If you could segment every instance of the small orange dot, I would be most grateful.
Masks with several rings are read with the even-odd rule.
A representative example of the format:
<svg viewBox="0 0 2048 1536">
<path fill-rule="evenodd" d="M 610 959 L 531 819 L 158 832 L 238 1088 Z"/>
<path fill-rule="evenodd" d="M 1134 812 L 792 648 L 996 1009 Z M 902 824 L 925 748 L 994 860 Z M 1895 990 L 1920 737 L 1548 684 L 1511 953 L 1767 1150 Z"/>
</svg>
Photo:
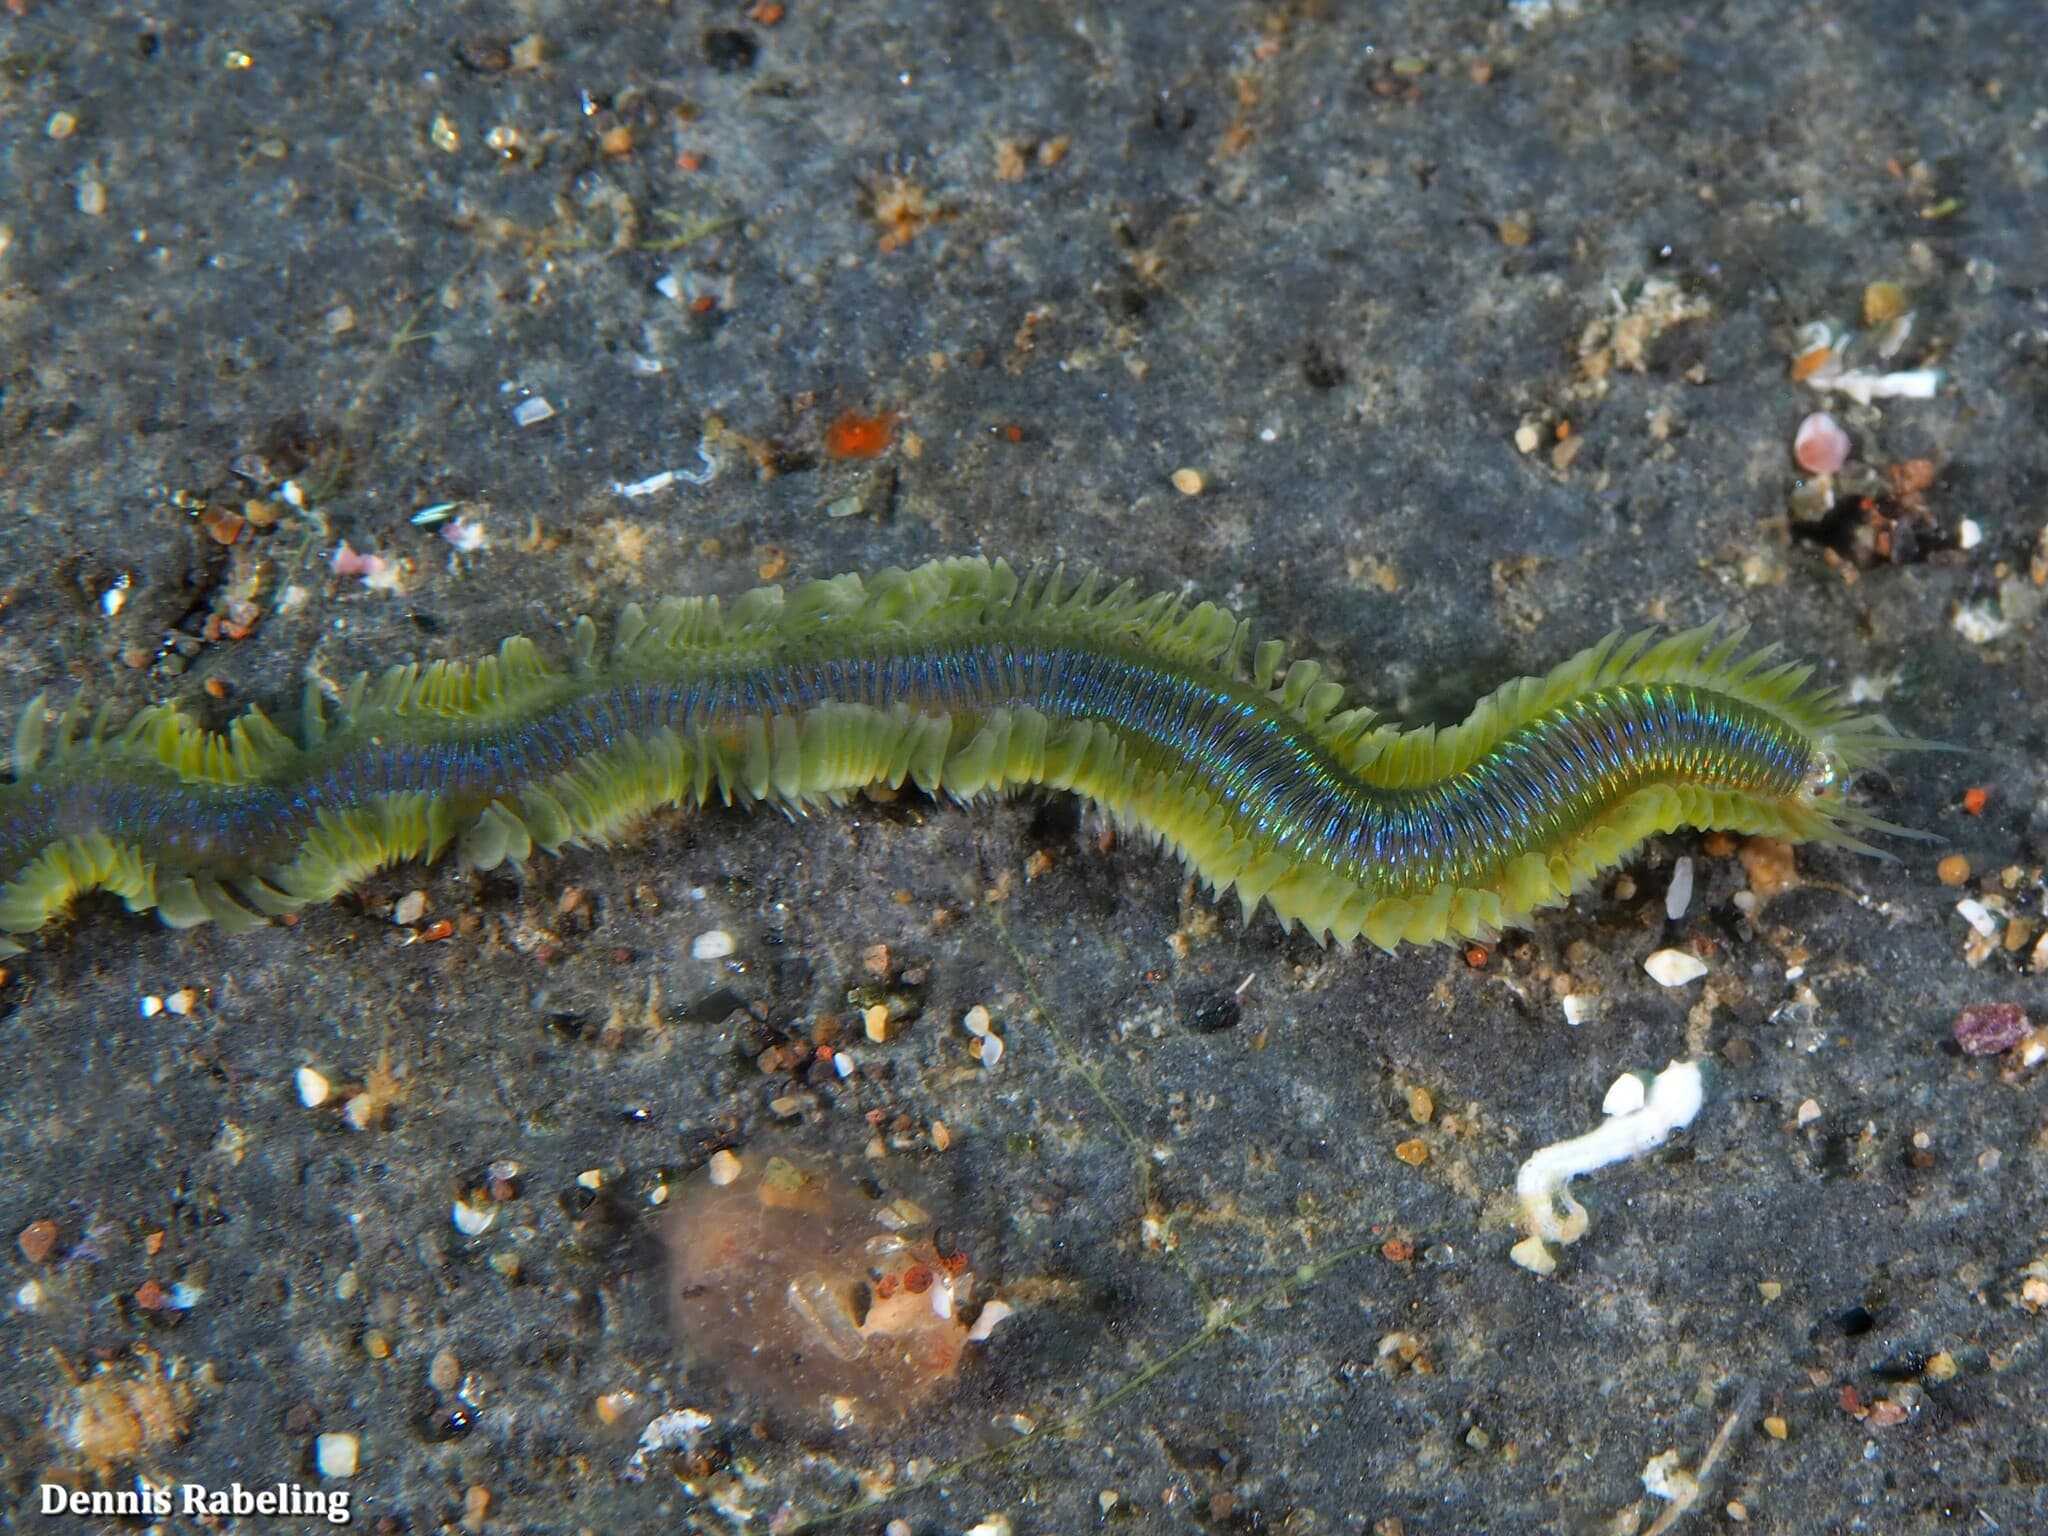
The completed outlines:
<svg viewBox="0 0 2048 1536">
<path fill-rule="evenodd" d="M 701 315 L 709 313 L 716 308 L 717 301 L 713 295 L 705 294 L 695 298 L 690 306 L 693 313 Z"/>
<path fill-rule="evenodd" d="M 836 419 L 826 429 L 825 446 L 828 456 L 837 459 L 874 459 L 890 448 L 899 417 L 893 412 L 884 412 L 871 416 L 849 411 Z"/>
<path fill-rule="evenodd" d="M 912 1294 L 922 1294 L 929 1290 L 934 1280 L 934 1276 L 930 1268 L 920 1263 L 911 1265 L 903 1274 L 903 1287 Z"/>
<path fill-rule="evenodd" d="M 1488 951 L 1481 945 L 1472 945 L 1466 949 L 1464 957 L 1468 966 L 1475 969 L 1483 968 L 1488 962 Z"/>
<path fill-rule="evenodd" d="M 1982 815 L 1988 803 L 1989 792 L 1987 788 L 1980 786 L 1968 788 L 1963 797 L 1963 809 L 1972 816 Z"/>
<path fill-rule="evenodd" d="M 1969 859 L 1961 854 L 1951 854 L 1941 859 L 1936 867 L 1937 878 L 1946 886 L 1954 887 L 1963 885 L 1971 876 L 1971 865 Z"/>
</svg>

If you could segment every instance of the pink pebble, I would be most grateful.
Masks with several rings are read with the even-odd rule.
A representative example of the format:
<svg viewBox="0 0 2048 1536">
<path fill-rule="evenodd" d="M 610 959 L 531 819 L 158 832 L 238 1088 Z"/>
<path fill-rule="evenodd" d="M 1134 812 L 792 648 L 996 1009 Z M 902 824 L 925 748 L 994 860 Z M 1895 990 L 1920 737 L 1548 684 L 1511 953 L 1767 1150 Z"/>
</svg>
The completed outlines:
<svg viewBox="0 0 2048 1536">
<path fill-rule="evenodd" d="M 2025 1010 L 2016 1003 L 1994 1003 L 1967 1006 L 1959 1013 L 1953 1024 L 1954 1037 L 1965 1055 L 1979 1056 L 2003 1054 L 2029 1034 L 2029 1022 Z"/>
<path fill-rule="evenodd" d="M 385 564 L 383 558 L 375 553 L 354 551 L 345 540 L 330 556 L 332 569 L 336 577 L 358 576 L 366 579 L 381 572 Z"/>
<path fill-rule="evenodd" d="M 1830 475 L 1841 469 L 1850 457 L 1854 445 L 1847 433 L 1831 415 L 1825 412 L 1814 412 L 1802 421 L 1795 435 L 1794 457 L 1801 468 L 1813 475 Z"/>
</svg>

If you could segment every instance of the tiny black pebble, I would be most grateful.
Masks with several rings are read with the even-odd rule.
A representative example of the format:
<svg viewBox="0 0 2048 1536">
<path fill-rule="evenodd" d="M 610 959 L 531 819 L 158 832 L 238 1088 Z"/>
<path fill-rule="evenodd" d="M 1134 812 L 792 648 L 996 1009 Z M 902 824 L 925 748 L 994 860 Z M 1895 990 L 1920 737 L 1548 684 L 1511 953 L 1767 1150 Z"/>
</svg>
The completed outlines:
<svg viewBox="0 0 2048 1536">
<path fill-rule="evenodd" d="M 702 41 L 704 58 L 713 68 L 726 73 L 740 72 L 752 68 L 758 53 L 758 43 L 751 34 L 737 29 L 719 28 L 706 31 Z"/>
<path fill-rule="evenodd" d="M 1310 387 L 1319 390 L 1330 390 L 1345 382 L 1348 375 L 1341 359 L 1321 342 L 1311 340 L 1304 350 L 1301 365 L 1302 377 Z"/>
<path fill-rule="evenodd" d="M 1207 1034 L 1234 1028 L 1241 1021 L 1242 1011 L 1238 996 L 1224 989 L 1190 988 L 1180 994 L 1177 1000 L 1183 1024 L 1192 1033 Z"/>
</svg>

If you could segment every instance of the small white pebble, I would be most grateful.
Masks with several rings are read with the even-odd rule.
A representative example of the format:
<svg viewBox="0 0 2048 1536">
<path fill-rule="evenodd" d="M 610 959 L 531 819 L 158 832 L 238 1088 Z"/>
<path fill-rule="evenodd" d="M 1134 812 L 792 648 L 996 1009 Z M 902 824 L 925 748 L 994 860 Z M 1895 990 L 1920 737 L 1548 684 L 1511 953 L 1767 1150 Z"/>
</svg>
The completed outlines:
<svg viewBox="0 0 2048 1536">
<path fill-rule="evenodd" d="M 353 1129 L 360 1131 L 370 1129 L 377 1121 L 380 1111 L 376 1099 L 368 1092 L 360 1092 L 350 1097 L 343 1106 L 342 1116 L 345 1122 Z"/>
<path fill-rule="evenodd" d="M 913 1529 L 908 1521 L 899 1518 L 890 1521 L 884 1529 L 884 1536 L 913 1536 Z"/>
<path fill-rule="evenodd" d="M 15 1296 L 16 1304 L 26 1310 L 33 1310 L 41 1304 L 45 1296 L 44 1288 L 38 1280 L 31 1279 L 20 1287 Z"/>
<path fill-rule="evenodd" d="M 63 140 L 71 137 L 76 128 L 76 116 L 68 111 L 60 110 L 53 113 L 46 122 L 46 135 L 53 140 Z"/>
<path fill-rule="evenodd" d="M 1173 486 L 1182 496 L 1191 497 L 1200 495 L 1206 488 L 1207 482 L 1201 471 L 1193 468 L 1185 467 L 1175 470 L 1170 478 Z"/>
<path fill-rule="evenodd" d="M 1973 898 L 1964 898 L 1956 903 L 1955 910 L 1981 936 L 1988 939 L 1996 936 L 2000 927 L 1999 921 L 1983 903 Z"/>
<path fill-rule="evenodd" d="M 315 1464 L 322 1477 L 345 1478 L 355 1476 L 360 1463 L 360 1437 L 350 1433 L 324 1433 L 315 1438 Z"/>
<path fill-rule="evenodd" d="M 991 1033 L 981 1037 L 980 1061 L 985 1069 L 993 1070 L 999 1063 L 1004 1053 L 1004 1042 L 1000 1036 Z"/>
<path fill-rule="evenodd" d="M 416 889 L 402 896 L 394 905 L 392 912 L 393 924 L 409 927 L 419 922 L 426 909 L 426 897 L 424 892 Z"/>
<path fill-rule="evenodd" d="M 188 1016 L 194 1011 L 199 1000 L 199 995 L 196 990 L 188 987 L 177 990 L 164 999 L 164 1009 L 175 1016 Z"/>
<path fill-rule="evenodd" d="M 521 401 L 513 410 L 515 424 L 523 428 L 540 424 L 553 417 L 557 413 L 551 403 L 544 396 L 534 396 Z"/>
<path fill-rule="evenodd" d="M 1689 856 L 1683 856 L 1676 861 L 1666 897 L 1665 908 L 1668 920 L 1677 921 L 1684 916 L 1689 907 L 1694 888 L 1694 860 Z"/>
<path fill-rule="evenodd" d="M 1644 969 L 1661 987 L 1672 988 L 1683 986 L 1707 974 L 1708 966 L 1696 956 L 1684 951 L 1667 948 L 1652 953 L 1644 962 Z"/>
<path fill-rule="evenodd" d="M 142 1016 L 146 1018 L 155 1018 L 164 1011 L 164 999 L 157 995 L 146 995 L 140 999 L 139 1007 Z"/>
<path fill-rule="evenodd" d="M 110 619 L 118 616 L 124 609 L 128 600 L 129 582 L 125 576 L 101 594 L 100 605 L 104 616 Z"/>
<path fill-rule="evenodd" d="M 1516 429 L 1513 439 L 1517 451 L 1524 455 L 1533 454 L 1541 444 L 1541 433 L 1535 424 L 1525 422 Z"/>
<path fill-rule="evenodd" d="M 742 1176 L 743 1164 L 739 1156 L 727 1148 L 712 1154 L 707 1165 L 707 1176 L 714 1186 L 723 1187 L 732 1184 Z"/>
<path fill-rule="evenodd" d="M 967 1334 L 970 1342 L 985 1342 L 999 1324 L 1014 1313 L 1014 1307 L 998 1299 L 991 1299 L 983 1304 Z"/>
<path fill-rule="evenodd" d="M 473 1237 L 481 1235 L 490 1229 L 496 1219 L 496 1209 L 491 1206 L 479 1207 L 473 1206 L 464 1201 L 458 1200 L 452 1204 L 452 1219 L 455 1226 L 463 1235 Z"/>
<path fill-rule="evenodd" d="M 594 1192 L 602 1189 L 605 1182 L 604 1170 L 600 1168 L 589 1168 L 580 1172 L 575 1179 L 578 1186 Z"/>
<path fill-rule="evenodd" d="M 1982 544 L 1984 535 L 1981 525 L 1975 519 L 1963 518 L 1958 525 L 1958 546 L 1965 551 L 1976 548 Z"/>
<path fill-rule="evenodd" d="M 1631 1114 L 1641 1109 L 1646 1101 L 1646 1091 L 1643 1079 L 1636 1073 L 1623 1073 L 1611 1084 L 1604 1098 L 1602 1107 L 1603 1113 L 1609 1116 Z"/>
<path fill-rule="evenodd" d="M 991 1032 L 992 1022 L 989 1010 L 984 1006 L 978 1004 L 968 1009 L 962 1020 L 963 1027 L 971 1034 L 980 1037 L 986 1037 Z"/>
<path fill-rule="evenodd" d="M 2011 624 L 1999 615 L 1990 603 L 1958 604 L 1951 620 L 1951 627 L 1969 643 L 1983 645 L 1991 643 L 2001 638 L 2011 630 Z"/>
<path fill-rule="evenodd" d="M 701 960 L 713 960 L 728 957 L 735 952 L 736 942 L 732 934 L 722 929 L 713 929 L 700 934 L 692 941 L 691 952 L 694 958 Z"/>
<path fill-rule="evenodd" d="M 1597 1009 L 1597 999 L 1588 994 L 1572 993 L 1564 996 L 1561 1001 L 1564 1015 L 1569 1026 L 1576 1027 L 1595 1016 Z"/>
<path fill-rule="evenodd" d="M 1807 1126 L 1820 1119 L 1823 1113 L 1821 1107 L 1815 1099 L 1808 1097 L 1798 1106 L 1795 1116 L 1796 1124 L 1801 1127 Z"/>
<path fill-rule="evenodd" d="M 834 1052 L 833 1065 L 837 1075 L 844 1079 L 850 1078 L 858 1067 L 852 1052 L 842 1048 Z"/>
<path fill-rule="evenodd" d="M 327 1101 L 331 1093 L 330 1079 L 310 1066 L 298 1068 L 295 1079 L 298 1095 L 302 1104 L 308 1108 L 318 1107 Z"/>
<path fill-rule="evenodd" d="M 95 217 L 102 215 L 106 210 L 108 200 L 105 185 L 95 180 L 88 180 L 79 184 L 76 193 L 76 206 L 79 213 Z"/>
<path fill-rule="evenodd" d="M 992 1514 L 968 1529 L 964 1536 L 1012 1536 L 1013 1526 L 1007 1516 L 1000 1514 Z"/>
</svg>

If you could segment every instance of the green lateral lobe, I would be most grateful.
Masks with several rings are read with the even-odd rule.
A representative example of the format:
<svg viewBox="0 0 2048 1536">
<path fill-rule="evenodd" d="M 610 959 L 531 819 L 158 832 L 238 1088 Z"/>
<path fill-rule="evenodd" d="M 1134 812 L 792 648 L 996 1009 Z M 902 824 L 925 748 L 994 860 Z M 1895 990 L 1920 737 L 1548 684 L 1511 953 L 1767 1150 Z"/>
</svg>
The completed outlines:
<svg viewBox="0 0 2048 1536">
<path fill-rule="evenodd" d="M 1604 641 L 1545 676 L 1505 684 L 1454 729 L 1404 731 L 1342 704 L 1341 690 L 1215 605 L 1016 573 L 999 561 L 949 560 L 880 574 L 625 609 L 604 655 L 587 619 L 575 626 L 568 665 L 552 665 L 523 637 L 472 664 L 407 665 L 353 685 L 335 715 L 309 690 L 297 741 L 253 711 L 217 734 L 168 706 L 146 708 L 117 729 L 72 708 L 51 729 L 39 698 L 14 732 L 11 782 L 0 783 L 0 932 L 33 933 L 85 891 L 103 888 L 179 927 L 212 920 L 237 929 L 346 890 L 383 866 L 447 849 L 479 868 L 622 838 L 648 809 L 717 799 L 802 809 L 880 782 L 970 799 L 1027 784 L 1072 791 L 1172 846 L 1205 881 L 1325 937 L 1383 945 L 1489 935 L 1567 897 L 1651 835 L 1689 825 L 1862 846 L 1855 829 L 1891 830 L 1841 800 L 1841 780 L 1888 749 L 1914 745 L 1810 685 L 1810 672 L 1717 629 Z"/>
</svg>

